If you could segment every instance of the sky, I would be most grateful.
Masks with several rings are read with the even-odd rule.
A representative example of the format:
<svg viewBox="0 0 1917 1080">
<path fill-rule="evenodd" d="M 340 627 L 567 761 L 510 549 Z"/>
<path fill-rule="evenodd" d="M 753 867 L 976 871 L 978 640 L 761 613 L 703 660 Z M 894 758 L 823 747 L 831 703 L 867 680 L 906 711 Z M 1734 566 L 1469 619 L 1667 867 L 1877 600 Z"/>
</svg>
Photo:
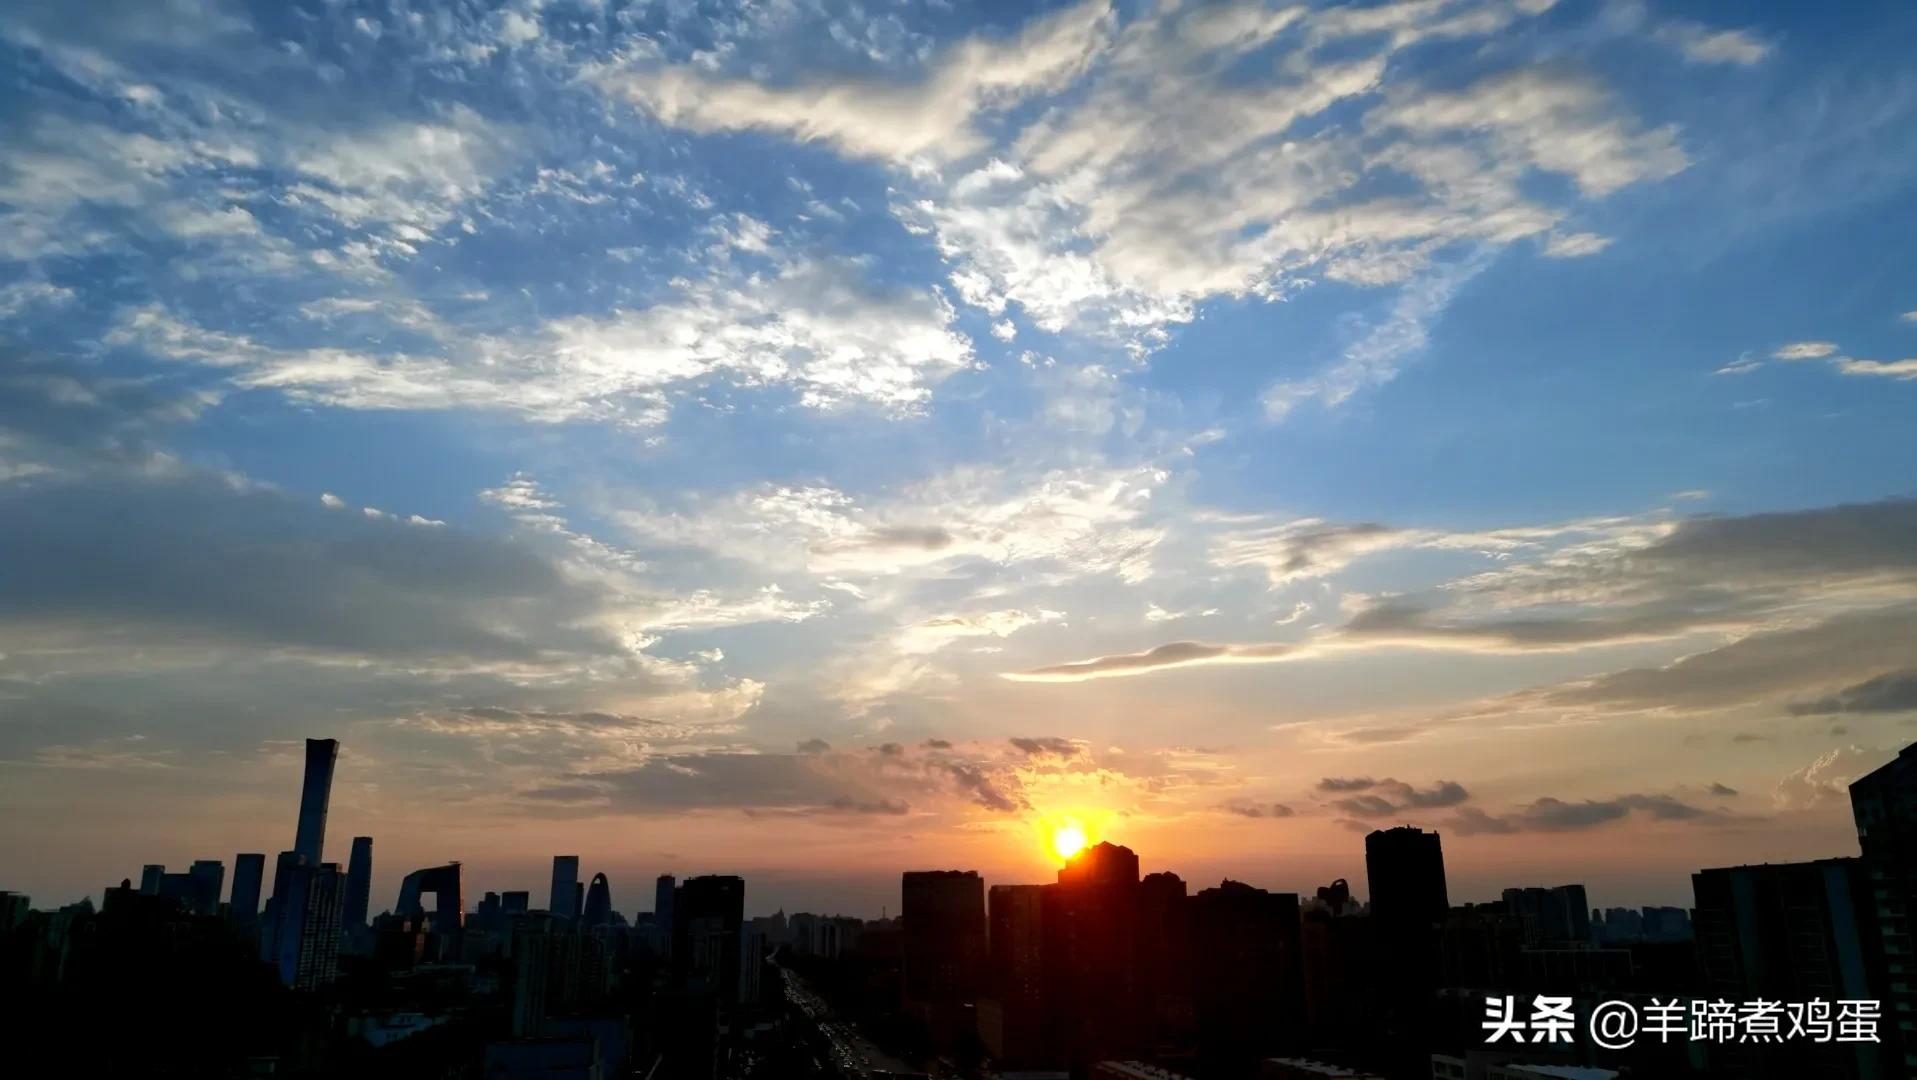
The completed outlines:
<svg viewBox="0 0 1917 1080">
<path fill-rule="evenodd" d="M 376 910 L 410 869 L 461 859 L 469 889 L 544 889 L 553 853 L 610 876 L 617 908 L 646 910 L 654 874 L 744 873 L 750 910 L 895 911 L 900 870 L 976 868 L 992 883 L 1051 880 L 1050 831 L 1070 822 L 1202 887 L 1226 877 L 1300 893 L 1344 876 L 1363 894 L 1363 834 L 1402 823 L 1440 831 L 1454 902 L 1515 886 L 1583 882 L 1598 907 L 1688 902 L 1696 868 L 1856 853 L 1845 786 L 1917 736 L 1917 9 L 1907 6 L 1413 0 L 1349 7 L 1280 4 L 518 0 L 509 3 L 18 1 L 0 15 L 0 884 L 52 906 L 160 864 L 291 847 L 303 738 L 341 740 L 327 854 L 374 835 Z"/>
</svg>

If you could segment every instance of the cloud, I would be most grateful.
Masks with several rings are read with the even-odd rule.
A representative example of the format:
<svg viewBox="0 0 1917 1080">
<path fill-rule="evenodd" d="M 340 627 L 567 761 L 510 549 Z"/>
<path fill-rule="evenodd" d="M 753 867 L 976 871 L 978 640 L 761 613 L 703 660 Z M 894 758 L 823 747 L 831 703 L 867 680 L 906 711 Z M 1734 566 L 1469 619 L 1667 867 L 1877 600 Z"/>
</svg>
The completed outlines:
<svg viewBox="0 0 1917 1080">
<path fill-rule="evenodd" d="M 1802 768 L 1792 772 L 1780 780 L 1773 794 L 1773 800 L 1779 811 L 1798 811 L 1810 809 L 1823 804 L 1848 801 L 1848 785 L 1883 764 L 1886 754 L 1853 745 L 1847 745 L 1826 750 Z"/>
<path fill-rule="evenodd" d="M 1029 757 L 1047 756 L 1060 757 L 1076 757 L 1085 749 L 1082 745 L 1070 739 L 1058 737 L 1015 737 L 1008 740 L 1013 747 Z"/>
<path fill-rule="evenodd" d="M 647 58 L 587 70 L 586 80 L 652 114 L 664 123 L 706 133 L 748 130 L 774 131 L 804 142 L 820 141 L 854 156 L 903 159 L 925 156 L 947 160 L 976 152 L 987 143 L 972 123 L 979 112 L 1005 107 L 1031 92 L 1058 88 L 1082 72 L 1106 40 L 1111 15 L 1106 0 L 1090 0 L 1037 20 L 1012 39 L 969 38 L 944 51 L 929 64 L 922 81 L 907 83 L 871 79 L 819 80 L 781 88 L 714 76 L 694 67 L 665 65 Z"/>
<path fill-rule="evenodd" d="M 1459 91 L 1407 94 L 1369 116 L 1368 123 L 1418 133 L 1476 133 L 1491 141 L 1501 155 L 1517 157 L 1539 170 L 1571 177 L 1587 195 L 1601 196 L 1638 181 L 1663 179 L 1687 168 L 1688 158 L 1677 145 L 1675 128 L 1640 129 L 1612 113 L 1607 92 L 1588 78 L 1557 71 L 1535 68 L 1492 76 Z"/>
<path fill-rule="evenodd" d="M 1885 377 L 1903 381 L 1917 380 L 1917 358 L 1894 361 L 1875 361 L 1843 357 L 1835 361 L 1839 371 L 1847 376 Z"/>
<path fill-rule="evenodd" d="M 1108 655 L 1088 660 L 1004 673 L 1003 678 L 1020 682 L 1076 682 L 1105 677 L 1121 677 L 1187 666 L 1228 663 L 1268 663 L 1291 659 L 1299 653 L 1297 647 L 1289 644 L 1225 645 L 1185 641 L 1169 643 L 1138 653 Z"/>
<path fill-rule="evenodd" d="M 1294 817 L 1295 811 L 1291 807 L 1281 803 L 1257 803 L 1241 800 L 1235 800 L 1221 805 L 1225 812 L 1252 819 L 1272 819 Z"/>
<path fill-rule="evenodd" d="M 1581 831 L 1617 822 L 1635 813 L 1654 821 L 1711 823 L 1724 820 L 1724 815 L 1692 806 L 1671 796 L 1659 794 L 1631 794 L 1602 799 L 1567 801 L 1551 797 L 1542 797 L 1503 815 L 1492 815 L 1475 808 L 1465 808 L 1450 820 L 1447 827 L 1462 835 Z"/>
<path fill-rule="evenodd" d="M 807 408 L 832 409 L 860 403 L 907 414 L 923 406 L 933 386 L 974 363 L 970 340 L 949 328 L 955 314 L 936 293 L 874 287 L 850 264 L 801 260 L 784 263 L 772 277 L 716 276 L 682 283 L 676 298 L 641 310 L 553 319 L 519 337 L 478 336 L 455 342 L 442 354 L 377 353 L 330 346 L 279 346 L 233 332 L 210 330 L 155 304 L 126 312 L 108 342 L 218 369 L 238 387 L 279 391 L 293 400 L 357 409 L 500 409 L 549 423 L 592 417 L 642 424 L 663 423 L 673 398 L 710 379 L 746 387 L 787 386 Z"/>
<path fill-rule="evenodd" d="M 1778 347 L 1771 355 L 1774 359 L 1788 361 L 1819 359 L 1829 357 L 1838 351 L 1838 347 L 1835 343 L 1824 341 L 1802 341 Z"/>
<path fill-rule="evenodd" d="M 1671 20 L 1658 27 L 1653 34 L 1655 39 L 1679 49 L 1691 62 L 1703 64 L 1728 64 L 1748 67 L 1762 62 L 1771 53 L 1771 46 L 1747 31 L 1738 29 L 1717 29 L 1682 20 Z"/>
<path fill-rule="evenodd" d="M 1711 783 L 1707 790 L 1712 795 L 1720 797 L 1734 797 L 1739 794 L 1738 790 L 1718 782 Z"/>
<path fill-rule="evenodd" d="M 1461 784 L 1453 781 L 1439 781 L 1429 788 L 1419 789 L 1408 783 L 1391 778 L 1374 781 L 1367 778 L 1324 778 L 1317 787 L 1322 791 L 1350 793 L 1329 802 L 1332 808 L 1357 818 L 1383 818 L 1411 810 L 1425 810 L 1457 806 L 1469 800 L 1469 794 Z"/>
<path fill-rule="evenodd" d="M 1793 704 L 1790 708 L 1792 715 L 1825 715 L 1855 713 L 1860 714 L 1917 711 L 1917 669 L 1886 673 L 1848 687 L 1832 695 L 1807 703 Z"/>
</svg>

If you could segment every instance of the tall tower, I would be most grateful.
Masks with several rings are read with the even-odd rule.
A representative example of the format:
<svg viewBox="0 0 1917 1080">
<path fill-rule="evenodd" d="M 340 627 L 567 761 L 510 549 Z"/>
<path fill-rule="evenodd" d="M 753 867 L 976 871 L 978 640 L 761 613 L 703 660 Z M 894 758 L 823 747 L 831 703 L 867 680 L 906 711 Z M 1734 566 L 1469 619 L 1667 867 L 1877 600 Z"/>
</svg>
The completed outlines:
<svg viewBox="0 0 1917 1080">
<path fill-rule="evenodd" d="M 591 882 L 585 897 L 582 921 L 585 926 L 595 926 L 609 924 L 612 920 L 612 905 L 608 877 L 603 873 L 596 873 Z"/>
<path fill-rule="evenodd" d="M 307 739 L 306 744 L 306 760 L 296 840 L 293 850 L 304 858 L 307 865 L 317 867 L 321 862 L 327 813 L 330 800 L 330 792 L 338 750 L 338 741 L 333 739 Z"/>
<path fill-rule="evenodd" d="M 264 853 L 242 853 L 235 856 L 234 873 L 229 909 L 230 917 L 241 925 L 253 925 L 259 917 L 259 905 L 263 879 Z"/>
<path fill-rule="evenodd" d="M 579 856 L 575 855 L 554 856 L 549 898 L 549 912 L 557 918 L 574 919 L 578 917 L 582 898 L 580 894 L 580 883 L 578 879 Z"/>
<path fill-rule="evenodd" d="M 356 930 L 366 926 L 369 904 L 372 867 L 372 837 L 361 836 L 353 838 L 346 880 L 346 892 L 341 924 L 348 930 Z"/>
</svg>

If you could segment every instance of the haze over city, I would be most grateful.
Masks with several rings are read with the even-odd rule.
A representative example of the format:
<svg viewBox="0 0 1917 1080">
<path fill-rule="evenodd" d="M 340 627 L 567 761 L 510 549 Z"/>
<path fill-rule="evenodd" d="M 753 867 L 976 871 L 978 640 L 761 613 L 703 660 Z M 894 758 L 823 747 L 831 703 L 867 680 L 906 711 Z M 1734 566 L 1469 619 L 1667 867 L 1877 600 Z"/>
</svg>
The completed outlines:
<svg viewBox="0 0 1917 1080">
<path fill-rule="evenodd" d="M 378 837 L 372 909 L 390 908 L 405 872 L 460 859 L 469 892 L 542 889 L 555 853 L 576 853 L 633 913 L 658 874 L 742 874 L 748 909 L 878 914 L 898 902 L 901 869 L 967 868 L 992 883 L 1051 881 L 1070 830 L 1203 886 L 1227 877 L 1290 893 L 1364 875 L 1364 835 L 1402 823 L 1440 832 L 1452 901 L 1575 879 L 1598 906 L 1690 903 L 1694 869 L 1856 853 L 1847 783 L 1895 757 L 1917 712 L 1917 260 L 1917 99 L 1909 5 L 1706 5 L 1468 0 L 1349 9 L 1250 5 L 775 5 L 90 3 L 23 2 L 0 22 L 0 858 L 11 888 L 55 907 L 157 865 L 285 849 L 306 738 L 340 739 L 329 832 Z"/>
</svg>

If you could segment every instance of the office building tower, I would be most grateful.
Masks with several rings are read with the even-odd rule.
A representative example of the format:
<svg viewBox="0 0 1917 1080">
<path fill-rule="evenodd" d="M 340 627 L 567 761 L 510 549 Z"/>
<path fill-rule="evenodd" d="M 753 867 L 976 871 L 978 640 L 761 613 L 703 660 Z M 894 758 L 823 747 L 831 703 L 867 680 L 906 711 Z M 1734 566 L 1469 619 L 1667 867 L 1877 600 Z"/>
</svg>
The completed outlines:
<svg viewBox="0 0 1917 1080">
<path fill-rule="evenodd" d="M 345 904 L 342 916 L 342 925 L 348 930 L 356 930 L 366 925 L 369 911 L 372 868 L 372 837 L 360 836 L 353 838 L 347 872 Z"/>
<path fill-rule="evenodd" d="M 1433 1002 L 1441 970 L 1440 927 L 1450 911 L 1439 833 L 1403 826 L 1369 833 L 1366 838 L 1366 865 L 1370 888 L 1370 918 L 1374 948 L 1394 965 L 1396 976 L 1380 989 L 1377 1033 L 1387 1054 L 1385 1071 L 1410 1073 L 1429 1066 L 1425 1050 L 1432 1038 Z"/>
<path fill-rule="evenodd" d="M 316 867 L 320 865 L 323 857 L 324 836 L 332 783 L 339 745 L 335 739 L 307 739 L 306 756 L 300 808 L 294 851 L 304 858 L 306 865 Z"/>
<path fill-rule="evenodd" d="M 1868 862 L 1855 857 L 1808 862 L 1708 869 L 1693 874 L 1697 960 L 1702 981 L 1700 997 L 1738 1002 L 1758 999 L 1789 1002 L 1883 999 L 1887 985 L 1881 963 L 1888 953 L 1878 929 Z M 1774 1045 L 1741 1043 L 1709 1044 L 1706 1063 L 1713 1074 L 1762 1080 L 1816 1076 L 1867 1078 L 1897 1075 L 1894 1045 L 1820 1043 L 1801 1039 Z M 1898 1019 L 1885 1002 L 1883 1028 L 1893 1027 Z"/>
<path fill-rule="evenodd" d="M 985 994 L 977 1009 L 978 1033 L 993 1059 L 1013 1068 L 1031 1068 L 1049 1063 L 1044 931 L 1049 885 L 994 885 L 989 891 L 988 955 Z"/>
<path fill-rule="evenodd" d="M 985 943 L 985 897 L 983 881 L 975 871 L 909 871 L 902 874 L 902 981 L 904 998 L 908 1003 L 949 1004 L 968 1002 L 975 996 Z"/>
<path fill-rule="evenodd" d="M 555 918 L 574 919 L 578 917 L 581 905 L 579 873 L 579 857 L 575 855 L 561 855 L 553 858 L 548 910 Z"/>
<path fill-rule="evenodd" d="M 1917 954 L 1911 919 L 1917 912 L 1917 743 L 1905 747 L 1895 759 L 1852 783 L 1849 788 L 1855 826 L 1870 888 L 1871 917 L 1879 932 L 1886 957 L 1884 1012 L 1894 1036 L 1888 1065 L 1895 1065 L 1895 1075 L 1917 1078 Z"/>
<path fill-rule="evenodd" d="M 523 912 L 512 916 L 511 935 L 512 977 L 511 1034 L 516 1039 L 529 1039 L 538 1037 L 545 1016 L 552 955 L 553 919 L 549 913 Z"/>
<path fill-rule="evenodd" d="M 593 876 L 585 898 L 582 917 L 582 924 L 589 927 L 611 924 L 613 912 L 608 877 L 603 873 L 597 873 Z"/>
<path fill-rule="evenodd" d="M 1187 884 L 1171 872 L 1156 872 L 1141 879 L 1138 894 L 1138 976 L 1144 1014 L 1153 1045 L 1188 1045 L 1195 1026 L 1192 946 Z"/>
<path fill-rule="evenodd" d="M 274 893 L 268 905 L 271 924 L 267 942 L 268 952 L 284 985 L 297 990 L 314 990 L 329 984 L 336 978 L 345 884 L 345 876 L 336 864 L 309 865 L 298 852 L 281 852 L 276 867 Z"/>
<path fill-rule="evenodd" d="M 1296 894 L 1274 893 L 1230 880 L 1199 892 L 1189 901 L 1196 1018 L 1200 1055 L 1222 1074 L 1246 1072 L 1257 1058 L 1279 1051 L 1300 1048 L 1303 1042 L 1304 985 L 1300 909 Z"/>
<path fill-rule="evenodd" d="M 739 1001 L 740 942 L 743 919 L 744 880 L 734 875 L 709 875 L 690 878 L 676 888 L 673 902 L 674 924 L 673 962 L 675 971 L 694 989 L 707 992 L 723 1003 Z"/>
<path fill-rule="evenodd" d="M 662 956 L 669 959 L 672 954 L 672 943 L 675 932 L 674 900 L 676 892 L 674 875 L 664 874 L 656 878 L 654 909 L 655 922 L 659 928 Z"/>
<path fill-rule="evenodd" d="M 935 1048 L 946 1049 L 955 1046 L 965 1021 L 965 1008 L 975 1002 L 985 946 L 985 901 L 983 881 L 975 871 L 910 871 L 902 874 L 901 941 L 901 977 L 905 1009 L 929 1035 Z"/>
<path fill-rule="evenodd" d="M 530 893 L 526 891 L 507 891 L 501 894 L 501 911 L 503 915 L 524 914 L 530 911 Z"/>
<path fill-rule="evenodd" d="M 1526 941 L 1533 944 L 1589 943 L 1593 938 L 1587 897 L 1583 885 L 1566 885 L 1551 888 L 1535 887 L 1505 889 L 1502 895 L 1506 911 L 1522 920 Z"/>
<path fill-rule="evenodd" d="M 342 930 L 341 921 L 345 888 L 345 875 L 336 863 L 326 863 L 306 873 L 306 908 L 301 924 L 301 940 L 298 961 L 292 986 L 296 990 L 315 990 L 331 984 L 337 976 L 337 964 Z"/>
<path fill-rule="evenodd" d="M 452 862 L 444 865 L 416 870 L 403 879 L 394 914 L 412 920 L 434 934 L 452 934 L 462 929 L 464 916 L 463 871 L 460 862 Z M 422 897 L 426 892 L 434 896 L 432 915 L 427 916 Z"/>
<path fill-rule="evenodd" d="M 214 916 L 219 914 L 220 899 L 225 883 L 224 863 L 219 860 L 197 860 L 191 866 L 188 872 L 190 899 L 189 910 L 196 915 Z"/>
<path fill-rule="evenodd" d="M 1407 826 L 1371 832 L 1366 838 L 1366 861 L 1372 916 L 1386 923 L 1434 924 L 1443 920 L 1449 908 L 1442 852 L 1439 834 Z"/>
<path fill-rule="evenodd" d="M 1056 907 L 1045 928 L 1050 990 L 1056 1010 L 1056 1029 L 1064 1061 L 1077 1070 L 1104 1059 L 1124 1059 L 1138 1056 L 1145 1033 L 1137 978 L 1138 858 L 1130 849 L 1107 842 L 1082 850 L 1061 869 L 1052 895 Z"/>
<path fill-rule="evenodd" d="M 142 869 L 140 888 L 140 894 L 150 896 L 159 895 L 161 884 L 166 871 L 164 865 L 156 864 L 146 864 Z"/>
<path fill-rule="evenodd" d="M 263 883 L 264 855 L 260 853 L 243 853 L 236 855 L 229 907 L 229 917 L 242 926 L 251 925 L 258 921 L 260 896 Z"/>
</svg>

